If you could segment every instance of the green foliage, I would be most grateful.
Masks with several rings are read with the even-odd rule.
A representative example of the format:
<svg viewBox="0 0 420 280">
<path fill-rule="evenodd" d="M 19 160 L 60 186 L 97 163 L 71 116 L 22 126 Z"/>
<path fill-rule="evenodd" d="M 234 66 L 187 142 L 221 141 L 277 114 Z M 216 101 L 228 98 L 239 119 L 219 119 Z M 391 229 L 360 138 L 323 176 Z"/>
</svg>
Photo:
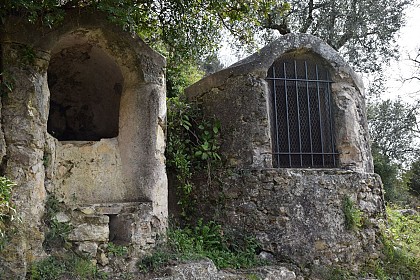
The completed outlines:
<svg viewBox="0 0 420 280">
<path fill-rule="evenodd" d="M 165 266 L 167 266 L 177 258 L 176 254 L 172 252 L 167 249 L 160 248 L 155 251 L 152 255 L 144 257 L 138 264 L 139 269 L 143 272 L 156 271 L 161 268 Z"/>
<path fill-rule="evenodd" d="M 259 280 L 261 279 L 258 275 L 254 274 L 250 274 L 246 275 L 246 278 L 249 280 Z"/>
<path fill-rule="evenodd" d="M 168 110 L 167 119 L 168 131 L 166 155 L 167 161 L 167 167 L 175 173 L 178 183 L 178 197 L 182 212 L 181 214 L 184 218 L 188 216 L 187 214 L 191 207 L 191 202 L 190 195 L 193 189 L 193 185 L 191 179 L 193 171 L 206 170 L 209 175 L 212 166 L 221 159 L 218 153 L 219 146 L 220 124 L 218 121 L 204 119 L 196 104 L 191 104 L 184 101 L 179 97 L 168 98 L 167 104 Z"/>
<path fill-rule="evenodd" d="M 67 279 L 78 279 L 82 280 L 95 279 L 106 279 L 104 274 L 98 272 L 95 265 L 89 260 L 85 259 L 73 254 L 69 255 L 63 256 L 50 256 L 45 259 L 35 263 L 31 266 L 30 273 L 30 280 L 44 280 Z"/>
<path fill-rule="evenodd" d="M 167 96 L 170 97 L 182 96 L 185 88 L 201 79 L 204 75 L 203 71 L 199 70 L 197 66 L 190 63 L 171 63 L 171 61 L 168 61 L 168 67 L 166 72 L 167 78 L 166 76 Z"/>
<path fill-rule="evenodd" d="M 400 180 L 398 179 L 399 171 L 399 166 L 391 161 L 388 157 L 381 154 L 378 150 L 375 145 L 372 147 L 372 151 L 374 166 L 374 172 L 380 175 L 383 185 L 385 193 L 384 197 L 387 202 L 394 202 L 401 201 L 401 196 L 403 187 Z"/>
<path fill-rule="evenodd" d="M 0 5 L 0 20 L 3 22 L 6 16 L 11 15 L 19 15 L 27 21 L 31 23 L 40 23 L 43 25 L 50 27 L 62 21 L 64 17 L 64 11 L 59 5 L 59 1 L 55 0 L 45 0 L 41 1 L 25 0 L 3 0 Z"/>
<path fill-rule="evenodd" d="M 358 279 L 357 277 L 353 275 L 350 271 L 336 267 L 328 267 L 322 270 L 323 271 L 318 272 L 320 275 L 322 279 L 329 280 L 354 280 Z"/>
<path fill-rule="evenodd" d="M 59 222 L 55 219 L 52 219 L 49 224 L 49 228 L 45 238 L 44 245 L 47 249 L 51 249 L 53 247 L 61 247 L 65 245 L 66 239 L 68 235 L 71 231 L 74 228 L 68 223 L 63 223 Z"/>
<path fill-rule="evenodd" d="M 415 196 L 416 192 L 409 188 L 416 185 L 410 185 L 411 182 L 415 182 L 416 174 L 418 174 L 413 163 L 412 168 L 407 171 L 401 168 L 401 166 L 393 162 L 387 157 L 379 153 L 376 147 L 372 145 L 372 151 L 374 166 L 374 172 L 381 176 L 384 189 L 384 197 L 386 202 L 405 206 L 409 205 L 414 208 L 418 207 L 419 203 Z"/>
<path fill-rule="evenodd" d="M 111 254 L 115 256 L 120 257 L 128 254 L 128 248 L 125 246 L 115 244 L 109 241 L 107 249 L 109 255 L 110 254 Z"/>
<path fill-rule="evenodd" d="M 420 148 L 416 143 L 415 139 L 420 136 L 420 131 L 418 131 L 418 124 L 416 115 L 420 113 L 420 103 L 409 104 L 399 100 L 393 101 L 388 100 L 370 104 L 368 108 L 369 131 L 374 148 L 378 151 L 376 152 L 395 163 L 403 163 L 411 161 L 417 154 Z"/>
<path fill-rule="evenodd" d="M 418 159 L 418 160 L 412 163 L 409 173 L 409 179 L 408 183 L 409 191 L 416 196 L 420 198 L 420 159 Z"/>
<path fill-rule="evenodd" d="M 200 69 L 202 69 L 203 72 L 204 70 L 205 75 L 209 75 L 221 70 L 225 68 L 226 67 L 219 59 L 216 54 L 210 54 L 210 55 L 199 61 Z"/>
<path fill-rule="evenodd" d="M 109 20 L 139 34 L 144 40 L 171 60 L 171 65 L 176 65 L 182 62 L 193 61 L 212 53 L 217 49 L 223 35 L 227 31 L 231 36 L 230 40 L 239 48 L 246 49 L 250 47 L 255 50 L 255 40 L 256 34 L 263 36 L 266 41 L 279 35 L 270 31 L 277 30 L 283 33 L 290 32 L 310 33 L 320 37 L 342 53 L 351 62 L 364 70 L 378 70 L 380 63 L 397 56 L 395 35 L 402 26 L 404 10 L 412 0 L 380 1 L 361 0 L 349 1 L 324 0 L 318 1 L 308 0 L 304 1 L 298 0 L 285 1 L 271 0 L 246 0 L 242 1 L 222 0 L 179 1 L 167 0 L 158 1 L 118 0 L 78 0 L 68 1 L 63 6 L 59 0 L 34 1 L 30 0 L 3 0 L 0 4 L 0 18 L 3 22 L 8 15 L 16 15 L 29 22 L 51 27 L 63 21 L 65 10 L 86 8 L 94 12 L 103 12 L 108 16 Z"/>
<path fill-rule="evenodd" d="M 374 274 L 376 278 L 382 280 L 395 279 L 399 279 L 403 280 L 408 279 L 417 279 L 420 274 L 420 233 L 418 229 L 420 228 L 420 214 L 404 216 L 398 209 L 391 207 L 387 207 L 388 221 L 388 226 L 382 228 L 382 239 L 384 247 L 383 250 L 384 256 L 382 260 L 370 262 L 367 266 L 366 270 Z"/>
<path fill-rule="evenodd" d="M 48 257 L 48 258 L 33 264 L 30 271 L 31 277 L 32 280 L 50 280 L 58 279 L 58 277 L 66 272 L 66 267 L 64 262 L 53 257 Z"/>
<path fill-rule="evenodd" d="M 334 280 L 362 279 L 373 277 L 379 280 L 405 280 L 418 279 L 420 272 L 420 216 L 418 213 L 410 215 L 404 215 L 402 211 L 393 206 L 388 206 L 386 210 L 388 218 L 388 223 L 381 226 L 381 235 L 383 246 L 382 255 L 380 259 L 369 260 L 364 268 L 360 271 L 359 275 L 355 275 L 354 272 L 344 270 L 338 267 L 328 267 L 315 272 L 319 275 L 321 279 Z"/>
<path fill-rule="evenodd" d="M 362 212 L 361 212 L 350 198 L 350 197 L 346 196 L 343 201 L 343 210 L 345 218 L 345 226 L 347 230 L 355 230 L 359 229 L 362 225 Z"/>
<path fill-rule="evenodd" d="M 35 61 L 36 57 L 36 55 L 35 51 L 33 47 L 28 45 L 20 45 L 19 50 L 18 49 L 20 62 L 21 63 L 24 65 L 33 65 Z"/>
<path fill-rule="evenodd" d="M 6 233 L 7 229 L 7 224 L 12 221 L 16 218 L 16 210 L 11 200 L 12 196 L 12 188 L 17 185 L 5 177 L 0 176 L 0 252 L 5 245 L 7 241 L 7 237 Z"/>
<path fill-rule="evenodd" d="M 46 203 L 46 212 L 44 217 L 44 221 L 48 228 L 43 245 L 47 250 L 51 250 L 53 248 L 59 248 L 63 247 L 66 243 L 66 238 L 73 228 L 69 223 L 61 222 L 57 221 L 56 214 L 61 210 L 61 206 L 59 201 L 53 196 L 49 196 Z"/>
<path fill-rule="evenodd" d="M 387 207 L 387 211 L 389 226 L 386 231 L 386 235 L 389 240 L 393 243 L 393 245 L 410 254 L 416 257 L 420 260 L 420 216 L 418 213 L 411 215 L 405 215 L 401 213 L 398 209 L 392 206 Z"/>
<path fill-rule="evenodd" d="M 103 0 L 99 1 L 83 0 L 68 1 L 63 5 L 57 0 L 34 1 L 30 0 L 5 0 L 0 3 L 0 18 L 3 22 L 8 15 L 16 15 L 29 22 L 51 27 L 62 22 L 66 9 L 88 9 L 94 12 L 103 12 L 108 16 L 109 20 L 125 28 L 138 33 L 148 43 L 158 49 L 177 64 L 179 62 L 199 58 L 206 54 L 211 53 L 217 48 L 217 44 L 222 37 L 222 32 L 226 30 L 232 34 L 236 40 L 242 44 L 252 42 L 255 34 L 262 28 L 262 18 L 266 17 L 274 9 L 284 6 L 273 0 L 258 0 L 232 1 L 228 0 L 218 1 L 209 0 L 191 1 L 181 1 L 165 0 L 161 1 L 115 0 Z"/>
<path fill-rule="evenodd" d="M 192 228 L 174 229 L 168 231 L 167 236 L 167 244 L 159 249 L 152 255 L 143 259 L 139 262 L 139 266 L 142 271 L 153 271 L 158 269 L 175 261 L 181 261 L 208 258 L 212 260 L 218 268 L 247 268 L 263 264 L 262 260 L 258 259 L 256 252 L 259 244 L 252 238 L 243 238 L 243 240 L 234 239 L 226 237 L 220 226 L 213 222 L 205 223 L 200 220 L 196 226 Z"/>
<path fill-rule="evenodd" d="M 399 100 L 393 101 L 387 100 L 370 104 L 368 110 L 369 129 L 372 142 L 372 153 L 374 161 L 374 169 L 376 173 L 380 175 L 384 186 L 385 194 L 385 200 L 389 202 L 403 204 L 410 204 L 412 200 L 408 191 L 409 190 L 410 176 L 416 174 L 415 168 L 407 173 L 404 169 L 408 167 L 411 162 L 418 157 L 420 148 L 415 139 L 420 136 L 418 129 L 417 115 L 420 109 L 420 103 L 415 103 L 409 104 Z"/>
</svg>

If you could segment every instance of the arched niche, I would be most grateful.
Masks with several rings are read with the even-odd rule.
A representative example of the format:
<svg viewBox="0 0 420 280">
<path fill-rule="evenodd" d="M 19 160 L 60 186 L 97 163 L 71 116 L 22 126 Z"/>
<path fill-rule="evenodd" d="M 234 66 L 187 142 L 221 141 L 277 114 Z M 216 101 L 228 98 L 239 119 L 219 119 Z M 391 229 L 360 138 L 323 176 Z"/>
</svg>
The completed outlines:
<svg viewBox="0 0 420 280">
<path fill-rule="evenodd" d="M 84 40 L 80 37 L 71 35 L 59 41 L 52 51 L 51 58 L 48 69 L 48 85 L 50 92 L 50 106 L 47 131 L 60 141 L 98 141 L 103 138 L 112 138 L 118 136 L 119 128 L 119 119 L 120 101 L 123 88 L 123 78 L 120 68 L 115 62 L 103 49 Z"/>
<path fill-rule="evenodd" d="M 62 23 L 51 28 L 44 28 L 36 24 L 28 24 L 20 18 L 6 18 L 0 37 L 2 62 L 15 80 L 13 93 L 2 99 L 2 126 L 0 140 L 7 143 L 2 155 L 8 158 L 3 164 L 7 176 L 18 184 L 15 202 L 22 214 L 22 222 L 18 229 L 24 233 L 16 241 L 17 246 L 10 253 L 17 256 L 4 265 L 23 272 L 21 276 L 13 275 L 10 279 L 23 278 L 29 263 L 45 256 L 43 216 L 48 195 L 62 202 L 62 208 L 73 227 L 68 240 L 74 243 L 72 248 L 82 251 L 89 245 L 91 257 L 95 259 L 97 246 L 108 241 L 134 244 L 133 256 L 137 256 L 154 246 L 150 242 L 165 229 L 167 218 L 167 190 L 164 154 L 165 141 L 164 134 L 166 109 L 164 76 L 165 58 L 151 49 L 138 37 L 109 22 L 101 12 L 77 8 L 66 12 Z M 34 52 L 33 60 L 27 62 L 22 50 Z"/>
<path fill-rule="evenodd" d="M 50 37 L 57 40 L 50 40 L 50 56 L 47 71 L 47 82 L 49 93 L 49 112 L 46 130 L 51 140 L 47 146 L 52 159 L 51 164 L 47 169 L 50 178 L 48 183 L 58 199 L 68 204 L 133 203 L 144 201 L 153 202 L 154 211 L 166 215 L 166 176 L 164 170 L 164 135 L 163 128 L 166 108 L 163 78 L 164 58 L 152 50 L 138 38 L 115 28 L 101 26 L 97 27 L 79 22 L 79 26 L 67 26 Z"/>
</svg>

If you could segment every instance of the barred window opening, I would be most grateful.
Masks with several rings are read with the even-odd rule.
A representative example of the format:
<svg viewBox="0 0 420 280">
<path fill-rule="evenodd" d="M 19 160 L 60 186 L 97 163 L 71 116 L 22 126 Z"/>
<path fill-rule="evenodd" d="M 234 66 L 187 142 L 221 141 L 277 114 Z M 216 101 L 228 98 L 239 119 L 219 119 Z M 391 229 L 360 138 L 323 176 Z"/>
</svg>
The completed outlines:
<svg viewBox="0 0 420 280">
<path fill-rule="evenodd" d="M 338 163 L 335 141 L 331 94 L 331 82 L 328 70 L 320 64 L 315 63 L 314 61 L 296 58 L 282 58 L 274 62 L 268 72 L 267 79 L 272 94 L 273 146 L 273 160 L 275 167 L 313 168 L 336 167 Z"/>
</svg>

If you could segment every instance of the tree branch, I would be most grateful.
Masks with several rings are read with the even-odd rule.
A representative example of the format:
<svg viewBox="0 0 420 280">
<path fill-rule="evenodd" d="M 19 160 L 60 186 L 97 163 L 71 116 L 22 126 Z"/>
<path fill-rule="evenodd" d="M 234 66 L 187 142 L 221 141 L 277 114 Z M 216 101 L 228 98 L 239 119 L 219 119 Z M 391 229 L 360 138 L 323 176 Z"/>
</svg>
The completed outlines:
<svg viewBox="0 0 420 280">
<path fill-rule="evenodd" d="M 299 30 L 299 32 L 304 33 L 306 33 L 312 23 L 314 19 L 312 14 L 314 9 L 314 5 L 313 0 L 309 0 L 308 7 L 308 15 L 304 22 L 302 26 Z"/>
</svg>

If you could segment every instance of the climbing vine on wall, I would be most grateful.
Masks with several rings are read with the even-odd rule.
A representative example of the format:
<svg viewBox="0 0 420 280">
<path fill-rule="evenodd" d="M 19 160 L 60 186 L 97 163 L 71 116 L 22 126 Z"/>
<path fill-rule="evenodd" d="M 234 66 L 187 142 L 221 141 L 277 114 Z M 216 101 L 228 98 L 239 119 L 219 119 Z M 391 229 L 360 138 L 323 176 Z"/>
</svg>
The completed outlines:
<svg viewBox="0 0 420 280">
<path fill-rule="evenodd" d="M 178 97 L 169 98 L 167 102 L 168 110 L 168 115 L 167 119 L 168 127 L 167 150 L 166 149 L 167 164 L 167 168 L 176 174 L 177 184 L 178 203 L 181 208 L 181 216 L 187 218 L 190 209 L 192 205 L 190 198 L 194 186 L 191 180 L 192 176 L 195 171 L 201 171 L 205 170 L 209 179 L 211 175 L 211 170 L 214 165 L 220 162 L 221 158 L 218 152 L 219 148 L 220 128 L 220 122 L 214 119 L 204 119 L 202 113 L 199 109 L 197 104 L 185 102 L 182 97 Z"/>
</svg>

